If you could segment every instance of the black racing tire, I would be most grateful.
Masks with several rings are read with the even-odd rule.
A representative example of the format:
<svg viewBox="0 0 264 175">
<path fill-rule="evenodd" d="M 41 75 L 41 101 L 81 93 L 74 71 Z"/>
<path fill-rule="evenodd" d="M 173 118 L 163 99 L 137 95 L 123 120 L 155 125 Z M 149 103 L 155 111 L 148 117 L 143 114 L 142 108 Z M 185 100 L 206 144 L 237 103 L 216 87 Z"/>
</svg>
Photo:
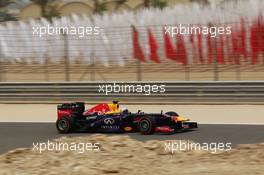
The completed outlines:
<svg viewBox="0 0 264 175">
<path fill-rule="evenodd" d="M 155 117 L 145 116 L 147 117 L 142 117 L 138 123 L 138 128 L 139 132 L 143 135 L 149 135 L 154 133 L 156 128 L 156 121 Z"/>
<path fill-rule="evenodd" d="M 172 111 L 167 112 L 165 113 L 166 115 L 175 116 L 179 116 L 176 112 Z"/>
<path fill-rule="evenodd" d="M 72 118 L 70 117 L 64 117 L 62 118 L 57 120 L 56 123 L 56 127 L 59 133 L 63 134 L 70 133 L 74 128 L 74 122 Z"/>
</svg>

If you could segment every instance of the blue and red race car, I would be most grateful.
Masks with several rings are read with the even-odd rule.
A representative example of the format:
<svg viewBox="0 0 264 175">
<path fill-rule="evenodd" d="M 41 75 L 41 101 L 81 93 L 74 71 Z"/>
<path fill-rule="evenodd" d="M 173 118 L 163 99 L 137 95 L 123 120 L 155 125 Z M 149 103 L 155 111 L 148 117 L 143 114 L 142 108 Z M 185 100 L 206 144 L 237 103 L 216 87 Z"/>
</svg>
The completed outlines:
<svg viewBox="0 0 264 175">
<path fill-rule="evenodd" d="M 127 109 L 123 110 L 120 109 L 118 101 L 112 101 L 114 102 L 109 104 L 105 103 L 98 104 L 86 111 L 84 102 L 65 103 L 57 106 L 57 116 L 56 127 L 59 133 L 82 132 L 139 132 L 146 135 L 148 134 L 152 134 L 156 132 L 163 133 L 174 133 L 178 131 L 182 131 L 190 129 L 198 128 L 197 122 L 190 122 L 189 119 L 185 119 L 181 117 L 175 112 L 169 112 L 163 113 L 161 110 L 161 113 L 145 113 L 140 111 L 140 110 L 136 113 L 130 113 Z"/>
</svg>

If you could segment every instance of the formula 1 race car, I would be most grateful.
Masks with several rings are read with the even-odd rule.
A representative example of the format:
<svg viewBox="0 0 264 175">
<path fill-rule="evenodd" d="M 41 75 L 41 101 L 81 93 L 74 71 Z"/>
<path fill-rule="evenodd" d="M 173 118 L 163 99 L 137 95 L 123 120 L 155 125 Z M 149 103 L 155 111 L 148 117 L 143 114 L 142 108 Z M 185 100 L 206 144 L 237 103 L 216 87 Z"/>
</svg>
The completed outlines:
<svg viewBox="0 0 264 175">
<path fill-rule="evenodd" d="M 131 113 L 126 109 L 120 110 L 118 101 L 113 101 L 113 103 L 107 104 L 108 103 L 103 103 L 96 105 L 90 109 L 85 111 L 85 105 L 83 102 L 65 103 L 57 106 L 57 116 L 56 127 L 59 133 L 82 132 L 139 132 L 144 135 L 151 134 L 155 132 L 164 133 L 174 133 L 178 131 L 182 131 L 190 129 L 197 128 L 198 126 L 196 122 L 190 122 L 189 119 L 185 119 L 179 116 L 176 112 L 156 113 L 145 113 L 140 111 L 140 110 L 136 113 Z"/>
</svg>

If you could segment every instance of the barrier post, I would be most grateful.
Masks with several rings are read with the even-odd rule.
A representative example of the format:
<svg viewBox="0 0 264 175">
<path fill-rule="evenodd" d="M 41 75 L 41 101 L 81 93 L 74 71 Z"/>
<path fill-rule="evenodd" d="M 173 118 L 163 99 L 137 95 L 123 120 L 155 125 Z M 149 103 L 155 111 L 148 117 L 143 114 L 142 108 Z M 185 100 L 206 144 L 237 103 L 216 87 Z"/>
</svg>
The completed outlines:
<svg viewBox="0 0 264 175">
<path fill-rule="evenodd" d="M 214 77 L 214 81 L 218 81 L 219 79 L 219 69 L 217 57 L 217 38 L 215 37 L 213 37 L 213 61 Z M 210 25 L 211 27 L 213 26 L 211 25 Z M 215 31 L 214 32 L 215 34 Z"/>
<path fill-rule="evenodd" d="M 0 58 L 0 82 L 6 81 L 5 80 L 5 67 L 4 62 L 1 56 Z"/>
<path fill-rule="evenodd" d="M 46 82 L 49 82 L 49 67 L 48 63 L 49 63 L 47 55 L 45 55 L 44 69 L 44 78 Z"/>
<path fill-rule="evenodd" d="M 185 65 L 184 69 L 185 67 L 185 81 L 190 81 L 190 68 L 188 64 L 186 65 Z"/>
<path fill-rule="evenodd" d="M 218 81 L 219 79 L 219 74 L 218 76 L 219 72 L 218 67 L 218 63 L 215 55 L 214 58 L 215 56 L 214 61 L 214 81 Z"/>
<path fill-rule="evenodd" d="M 92 51 L 90 59 L 91 69 L 90 80 L 93 81 L 95 80 L 95 64 L 94 51 Z"/>
<path fill-rule="evenodd" d="M 96 72 L 95 69 L 95 51 L 96 47 L 95 38 L 93 34 L 91 36 L 91 47 L 90 62 L 90 66 L 91 64 L 90 69 L 91 69 L 90 72 L 90 81 L 95 81 Z M 95 24 L 93 16 L 91 16 L 91 21 L 93 25 L 95 25 L 94 22 Z"/>
<path fill-rule="evenodd" d="M 141 62 L 140 60 L 137 60 L 137 81 L 142 81 L 142 75 Z"/>
<path fill-rule="evenodd" d="M 70 64 L 68 52 L 68 38 L 67 34 L 64 34 L 63 32 L 64 44 L 64 55 L 65 71 L 65 81 L 70 81 L 70 71 L 69 73 L 70 69 Z"/>
<path fill-rule="evenodd" d="M 0 56 L 0 82 L 4 81 L 3 80 L 3 75 L 2 70 L 3 72 L 2 60 Z"/>
<path fill-rule="evenodd" d="M 235 55 L 237 64 L 236 65 L 236 80 L 239 81 L 240 81 L 241 77 L 240 78 L 241 73 L 240 70 L 241 72 L 240 67 L 240 63 L 241 65 L 240 60 L 240 56 L 239 55 Z"/>
</svg>

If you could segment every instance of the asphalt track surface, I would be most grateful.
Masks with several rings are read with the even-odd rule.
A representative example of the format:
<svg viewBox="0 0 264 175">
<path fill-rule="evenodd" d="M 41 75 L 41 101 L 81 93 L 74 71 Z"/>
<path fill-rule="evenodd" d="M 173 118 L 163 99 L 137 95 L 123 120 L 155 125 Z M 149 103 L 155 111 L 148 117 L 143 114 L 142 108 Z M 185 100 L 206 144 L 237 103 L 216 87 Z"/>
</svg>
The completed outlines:
<svg viewBox="0 0 264 175">
<path fill-rule="evenodd" d="M 247 144 L 264 142 L 264 125 L 218 125 L 216 124 L 212 125 L 203 124 L 196 130 L 182 133 L 178 133 L 170 135 L 159 134 L 149 135 L 141 135 L 138 133 L 133 133 L 117 134 L 120 135 L 128 135 L 133 138 L 140 141 L 153 140 L 192 140 L 199 143 L 220 143 L 218 142 L 224 143 L 231 142 L 233 148 L 238 144 Z M 78 133 L 62 135 L 57 133 L 54 123 L 14 123 L 2 122 L 0 125 L 0 154 L 1 154 L 13 149 L 23 147 L 32 147 L 33 143 L 42 142 L 63 136 L 71 137 L 80 136 L 88 136 L 92 133 Z M 115 134 L 106 134 L 109 135 L 117 135 Z"/>
</svg>

